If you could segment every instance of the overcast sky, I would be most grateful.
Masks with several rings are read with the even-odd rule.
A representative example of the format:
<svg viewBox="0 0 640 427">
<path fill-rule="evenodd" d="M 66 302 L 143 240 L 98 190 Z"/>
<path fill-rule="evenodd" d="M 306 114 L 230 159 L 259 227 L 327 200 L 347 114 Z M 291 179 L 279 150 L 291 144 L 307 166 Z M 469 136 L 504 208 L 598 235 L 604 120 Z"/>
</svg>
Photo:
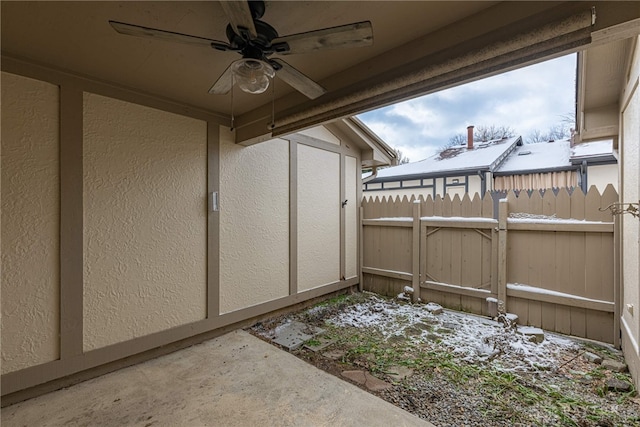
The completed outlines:
<svg viewBox="0 0 640 427">
<path fill-rule="evenodd" d="M 575 104 L 576 55 L 572 54 L 542 63 L 414 99 L 358 115 L 361 120 L 392 147 L 397 148 L 413 162 L 429 157 L 448 142 L 451 137 L 457 134 L 466 134 L 467 125 L 510 126 L 525 140 L 535 129 L 544 132 L 562 121 L 562 116 L 574 113 Z"/>
</svg>

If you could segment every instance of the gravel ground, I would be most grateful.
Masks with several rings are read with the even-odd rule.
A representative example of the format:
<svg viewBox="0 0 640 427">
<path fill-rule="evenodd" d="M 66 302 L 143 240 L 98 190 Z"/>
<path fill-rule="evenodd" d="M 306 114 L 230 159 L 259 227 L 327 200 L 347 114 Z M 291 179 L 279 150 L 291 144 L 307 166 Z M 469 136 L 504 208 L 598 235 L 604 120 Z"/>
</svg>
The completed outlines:
<svg viewBox="0 0 640 427">
<path fill-rule="evenodd" d="M 446 310 L 438 315 L 431 305 L 410 303 L 366 293 L 333 298 L 308 309 L 263 321 L 250 328 L 250 332 L 270 342 L 279 327 L 294 320 L 325 329 L 326 333 L 307 342 L 308 346 L 292 351 L 297 356 L 332 374 L 343 378 L 342 371 L 363 370 L 388 383 L 387 389 L 372 392 L 362 385 L 356 385 L 440 427 L 455 426 L 640 426 L 640 402 L 633 387 L 625 392 L 608 390 L 607 382 L 616 379 L 630 386 L 632 378 L 626 373 L 615 373 L 584 357 L 588 352 L 606 359 L 623 361 L 621 353 L 607 344 L 584 341 L 545 332 L 544 341 L 537 343 L 517 331 L 514 325 L 505 326 L 489 319 Z M 318 340 L 327 338 L 333 343 L 318 351 Z"/>
</svg>

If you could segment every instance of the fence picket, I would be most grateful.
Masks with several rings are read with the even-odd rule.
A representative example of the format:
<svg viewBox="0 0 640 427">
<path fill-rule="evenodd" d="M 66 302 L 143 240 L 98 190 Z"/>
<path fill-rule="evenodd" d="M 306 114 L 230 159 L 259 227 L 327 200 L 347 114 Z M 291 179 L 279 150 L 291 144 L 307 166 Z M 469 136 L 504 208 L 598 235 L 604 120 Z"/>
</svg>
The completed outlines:
<svg viewBox="0 0 640 427">
<path fill-rule="evenodd" d="M 543 209 L 542 214 L 548 216 L 552 216 L 556 214 L 556 197 L 552 190 L 553 189 L 546 189 L 544 192 L 542 199 L 543 199 Z"/>
<path fill-rule="evenodd" d="M 433 208 L 433 215 L 436 216 L 443 216 L 443 201 L 441 196 L 440 195 L 436 195 L 434 199 Z"/>
<path fill-rule="evenodd" d="M 574 219 L 578 219 L 580 220 L 585 219 L 585 194 L 580 190 L 576 190 L 571 194 L 570 199 L 570 218 Z"/>
<path fill-rule="evenodd" d="M 482 200 L 482 214 L 481 216 L 485 218 L 494 218 L 494 205 L 493 198 L 489 192 L 486 192 Z"/>
</svg>

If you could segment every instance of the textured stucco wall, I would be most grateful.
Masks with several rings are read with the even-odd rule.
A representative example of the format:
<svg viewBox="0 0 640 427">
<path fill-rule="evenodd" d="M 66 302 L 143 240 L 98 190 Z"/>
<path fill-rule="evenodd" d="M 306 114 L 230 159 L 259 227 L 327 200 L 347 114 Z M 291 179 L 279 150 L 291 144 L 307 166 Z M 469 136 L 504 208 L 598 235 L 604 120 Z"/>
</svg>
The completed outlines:
<svg viewBox="0 0 640 427">
<path fill-rule="evenodd" d="M 59 355 L 59 110 L 59 91 L 58 86 L 2 72 L 1 115 L 2 124 L 1 139 L 1 251 L 2 270 L 1 275 L 2 307 L 2 374 L 57 359 Z"/>
<path fill-rule="evenodd" d="M 236 145 L 228 129 L 221 127 L 220 142 L 220 309 L 222 314 L 286 296 L 289 292 L 289 142 L 277 139 L 248 147 Z"/>
<path fill-rule="evenodd" d="M 341 142 L 339 138 L 333 134 L 333 133 L 323 126 L 318 126 L 300 131 L 297 133 L 308 136 L 328 142 L 335 145 L 340 145 Z"/>
<path fill-rule="evenodd" d="M 638 219 L 628 215 L 621 216 L 622 223 L 624 300 L 622 307 L 622 316 L 624 325 L 634 341 L 633 350 L 637 359 L 638 355 L 638 346 L 640 342 L 640 228 Z M 620 200 L 624 202 L 637 202 L 640 198 L 640 88 L 636 87 L 626 107 L 622 112 L 622 118 L 623 126 L 621 138 L 621 160 L 623 167 L 623 187 Z M 631 81 L 637 81 L 640 74 L 640 43 L 637 43 Z M 625 354 L 630 358 L 632 349 L 627 346 Z M 627 304 L 633 305 L 633 315 L 626 308 Z"/>
<path fill-rule="evenodd" d="M 302 145 L 298 145 L 298 188 L 297 192 L 298 202 L 298 290 L 307 290 L 340 280 L 340 158 L 339 154 Z"/>
<path fill-rule="evenodd" d="M 348 279 L 357 275 L 358 269 L 358 259 L 357 255 L 358 241 L 358 213 L 360 204 L 357 198 L 357 187 L 359 183 L 358 176 L 360 172 L 356 158 L 349 156 L 345 156 L 345 198 L 349 201 L 345 207 L 345 278 Z"/>
<path fill-rule="evenodd" d="M 90 350 L 206 318 L 206 253 L 207 137 L 206 122 L 92 94 L 84 93 L 84 262 L 84 349 Z"/>
<path fill-rule="evenodd" d="M 595 185 L 600 193 L 604 192 L 605 188 L 611 183 L 618 192 L 618 164 L 613 164 L 609 165 L 588 166 L 587 184 L 589 188 Z"/>
</svg>

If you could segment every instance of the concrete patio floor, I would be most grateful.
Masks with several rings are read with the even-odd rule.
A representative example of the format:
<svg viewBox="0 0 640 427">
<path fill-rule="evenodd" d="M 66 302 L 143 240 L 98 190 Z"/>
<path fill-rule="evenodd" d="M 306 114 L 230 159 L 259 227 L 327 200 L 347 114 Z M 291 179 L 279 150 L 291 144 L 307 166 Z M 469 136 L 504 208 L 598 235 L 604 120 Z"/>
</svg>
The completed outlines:
<svg viewBox="0 0 640 427">
<path fill-rule="evenodd" d="M 206 342 L 57 391 L 1 409 L 1 424 L 5 426 L 236 426 L 434 426 L 405 411 L 336 377 L 324 372 L 286 352 L 266 343 L 244 331 L 235 331 Z"/>
</svg>

